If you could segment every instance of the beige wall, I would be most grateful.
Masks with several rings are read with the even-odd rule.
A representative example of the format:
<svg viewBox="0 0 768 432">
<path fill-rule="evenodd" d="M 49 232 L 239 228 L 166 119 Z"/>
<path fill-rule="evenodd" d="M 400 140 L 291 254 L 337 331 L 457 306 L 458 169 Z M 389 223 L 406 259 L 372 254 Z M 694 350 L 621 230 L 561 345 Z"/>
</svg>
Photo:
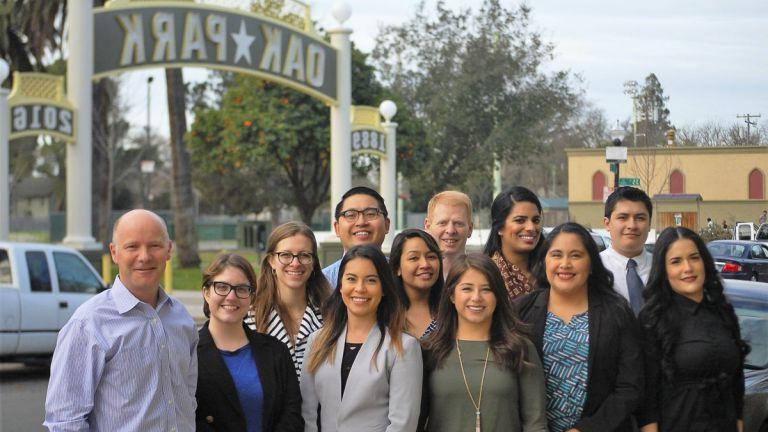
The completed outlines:
<svg viewBox="0 0 768 432">
<path fill-rule="evenodd" d="M 628 148 L 628 162 L 621 165 L 621 177 L 635 177 L 640 179 L 641 186 L 650 196 L 669 193 L 668 175 L 676 169 L 682 172 L 684 179 L 684 194 L 701 194 L 700 213 L 700 224 L 705 224 L 707 216 L 721 224 L 724 218 L 730 225 L 738 221 L 756 221 L 763 209 L 768 208 L 768 200 L 748 200 L 748 174 L 756 168 L 762 171 L 764 178 L 764 197 L 768 191 L 768 147 L 734 147 L 712 148 L 675 147 L 671 148 Z M 613 186 L 614 176 L 605 160 L 605 149 L 567 149 L 568 162 L 569 208 L 572 220 L 595 227 L 602 224 L 603 202 L 592 201 L 592 176 L 597 170 L 604 173 L 608 187 Z M 682 203 L 676 209 L 674 201 L 661 204 L 668 211 L 687 211 L 691 202 Z"/>
</svg>

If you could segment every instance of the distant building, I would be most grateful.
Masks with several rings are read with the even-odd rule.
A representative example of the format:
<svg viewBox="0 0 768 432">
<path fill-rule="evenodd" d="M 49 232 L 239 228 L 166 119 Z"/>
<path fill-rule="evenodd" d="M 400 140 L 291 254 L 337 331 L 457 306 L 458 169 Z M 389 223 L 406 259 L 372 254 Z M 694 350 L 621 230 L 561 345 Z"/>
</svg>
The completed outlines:
<svg viewBox="0 0 768 432">
<path fill-rule="evenodd" d="M 708 217 L 721 224 L 724 219 L 732 226 L 735 222 L 756 222 L 763 209 L 768 208 L 768 198 L 766 194 L 766 177 L 768 173 L 768 147 L 672 147 L 628 148 L 628 162 L 620 165 L 620 178 L 638 179 L 641 188 L 651 196 L 654 202 L 653 227 L 659 231 L 667 226 L 680 225 L 696 230 L 705 225 Z M 614 176 L 605 160 L 605 149 L 566 149 L 568 161 L 568 201 L 571 220 L 593 227 L 603 227 L 604 200 L 613 188 Z"/>
<path fill-rule="evenodd" d="M 52 179 L 46 177 L 42 178 L 30 177 L 22 180 L 12 188 L 10 212 L 12 217 L 42 219 L 47 219 L 51 213 L 53 189 L 54 183 Z"/>
</svg>

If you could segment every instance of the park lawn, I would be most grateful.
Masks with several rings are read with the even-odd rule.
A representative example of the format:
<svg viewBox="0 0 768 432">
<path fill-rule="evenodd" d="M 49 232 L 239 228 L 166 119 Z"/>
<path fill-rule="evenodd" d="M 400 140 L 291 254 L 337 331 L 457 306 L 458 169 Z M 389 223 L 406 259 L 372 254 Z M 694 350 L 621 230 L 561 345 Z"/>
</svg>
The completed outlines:
<svg viewBox="0 0 768 432">
<path fill-rule="evenodd" d="M 173 271 L 172 275 L 173 279 L 173 290 L 197 290 L 201 288 L 201 283 L 203 270 L 222 252 L 228 252 L 237 253 L 245 257 L 251 263 L 258 275 L 260 259 L 260 255 L 251 250 L 241 250 L 239 251 L 200 251 L 199 253 L 201 260 L 200 268 L 178 268 L 179 263 L 175 254 L 172 259 Z M 113 278 L 117 273 L 117 267 L 113 262 L 111 271 Z"/>
</svg>

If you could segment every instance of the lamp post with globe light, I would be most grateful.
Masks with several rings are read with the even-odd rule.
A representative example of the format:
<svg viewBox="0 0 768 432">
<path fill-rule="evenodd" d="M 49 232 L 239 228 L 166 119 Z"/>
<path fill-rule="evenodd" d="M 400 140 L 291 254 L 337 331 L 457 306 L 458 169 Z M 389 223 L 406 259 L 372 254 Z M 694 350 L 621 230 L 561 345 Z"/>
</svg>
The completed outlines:
<svg viewBox="0 0 768 432">
<path fill-rule="evenodd" d="M 384 119 L 382 126 L 384 128 L 386 136 L 386 157 L 380 160 L 380 188 L 381 194 L 387 204 L 394 207 L 390 213 L 391 226 L 397 227 L 397 211 L 395 207 L 398 195 L 397 190 L 396 157 L 396 135 L 397 123 L 391 121 L 392 117 L 397 113 L 397 108 L 395 103 L 390 100 L 384 100 L 379 107 L 379 111 Z"/>
<path fill-rule="evenodd" d="M 611 169 L 615 174 L 614 179 L 614 190 L 620 186 L 620 163 L 625 162 L 627 158 L 627 148 L 621 146 L 625 136 L 625 131 L 619 124 L 618 119 L 614 128 L 610 132 L 612 142 L 614 149 L 606 148 L 606 158 L 608 162 L 612 162 Z"/>
<path fill-rule="evenodd" d="M 10 114 L 8 104 L 8 99 L 9 91 L 1 86 L 9 74 L 10 70 L 8 63 L 4 60 L 0 58 L 0 120 L 0 152 L 0 241 L 9 240 L 10 210 L 9 164 L 10 166 L 9 151 L 10 119 Z"/>
</svg>

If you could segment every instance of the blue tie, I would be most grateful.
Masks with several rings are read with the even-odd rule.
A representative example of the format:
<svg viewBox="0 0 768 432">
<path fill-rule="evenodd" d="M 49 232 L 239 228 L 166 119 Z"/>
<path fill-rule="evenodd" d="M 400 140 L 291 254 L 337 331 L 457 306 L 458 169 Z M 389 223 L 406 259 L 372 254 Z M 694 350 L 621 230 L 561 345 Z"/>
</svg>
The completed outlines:
<svg viewBox="0 0 768 432">
<path fill-rule="evenodd" d="M 626 279 L 630 304 L 636 316 L 637 316 L 643 305 L 642 292 L 644 285 L 636 269 L 638 263 L 633 259 L 628 259 Z"/>
</svg>

